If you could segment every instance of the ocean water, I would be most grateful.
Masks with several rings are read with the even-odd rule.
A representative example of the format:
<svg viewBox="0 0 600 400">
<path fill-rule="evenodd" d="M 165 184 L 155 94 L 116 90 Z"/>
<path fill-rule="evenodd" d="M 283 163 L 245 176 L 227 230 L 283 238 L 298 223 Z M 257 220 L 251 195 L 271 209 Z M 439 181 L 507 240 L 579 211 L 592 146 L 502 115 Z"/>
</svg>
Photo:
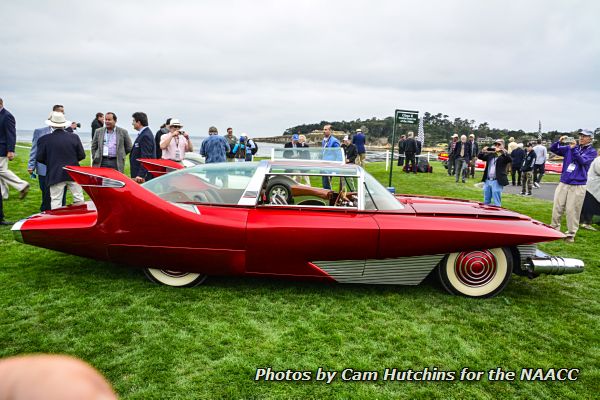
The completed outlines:
<svg viewBox="0 0 600 400">
<path fill-rule="evenodd" d="M 283 148 L 283 144 L 266 143 L 262 142 L 257 142 L 259 147 L 257 156 L 262 157 L 270 157 L 272 148 Z M 382 150 L 373 151 L 367 150 L 367 161 L 371 162 L 382 161 L 386 161 L 386 151 Z M 32 130 L 17 130 L 17 142 L 31 143 L 33 132 Z M 91 132 L 78 132 L 85 150 L 89 150 L 91 147 Z M 192 134 L 191 138 L 194 148 L 194 152 L 198 153 L 199 152 L 202 141 L 209 136 L 193 136 Z M 135 137 L 130 133 L 132 139 L 133 141 Z M 434 159 L 433 155 L 430 159 Z"/>
<path fill-rule="evenodd" d="M 257 154 L 260 157 L 271 157 L 271 149 L 276 148 L 282 148 L 283 144 L 278 144 L 257 142 L 259 148 Z M 33 130 L 17 130 L 17 142 L 31 143 L 33 136 Z M 91 132 L 78 132 L 85 150 L 89 150 L 91 147 Z M 198 153 L 199 152 L 202 141 L 209 136 L 190 136 L 194 148 L 194 152 Z M 130 134 L 133 141 L 136 136 Z"/>
</svg>

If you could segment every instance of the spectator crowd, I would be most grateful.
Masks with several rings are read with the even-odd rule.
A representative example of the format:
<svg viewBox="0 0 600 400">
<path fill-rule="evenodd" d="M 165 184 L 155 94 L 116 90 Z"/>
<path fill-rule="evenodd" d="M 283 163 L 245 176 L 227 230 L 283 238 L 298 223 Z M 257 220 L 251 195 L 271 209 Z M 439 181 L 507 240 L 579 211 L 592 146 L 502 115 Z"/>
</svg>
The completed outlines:
<svg viewBox="0 0 600 400">
<path fill-rule="evenodd" d="M 137 133 L 133 141 L 127 130 L 117 125 L 118 118 L 114 112 L 97 113 L 92 123 L 91 166 L 111 168 L 124 173 L 126 157 L 129 157 L 131 179 L 140 184 L 153 178 L 138 159 L 151 158 L 164 158 L 181 164 L 186 153 L 195 151 L 190 136 L 179 119 L 170 117 L 154 134 L 149 127 L 147 114 L 138 111 L 131 115 L 131 125 Z M 503 139 L 495 140 L 493 146 L 480 149 L 473 134 L 468 136 L 454 134 L 448 145 L 448 175 L 463 183 L 474 177 L 477 159 L 486 163 L 482 179 L 485 204 L 501 205 L 503 188 L 509 184 L 521 186 L 521 196 L 531 196 L 533 187 L 539 189 L 549 152 L 539 139 L 536 143 L 517 144 L 511 137 L 506 148 Z M 67 120 L 64 105 L 56 104 L 43 126 L 34 130 L 27 168 L 30 178 L 37 178 L 42 195 L 41 212 L 65 206 L 67 190 L 71 192 L 74 204 L 84 202 L 83 190 L 70 176 L 65 166 L 77 166 L 86 156 L 80 137 L 75 132 L 82 125 Z M 594 215 L 600 215 L 600 162 L 592 145 L 594 132 L 582 129 L 578 140 L 564 136 L 550 146 L 550 151 L 564 158 L 560 180 L 554 195 L 551 225 L 560 231 L 561 219 L 565 214 L 567 223 L 566 242 L 573 242 L 580 223 L 584 229 L 595 230 L 592 224 Z M 225 135 L 220 136 L 216 127 L 212 126 L 208 130 L 208 137 L 201 144 L 199 152 L 207 163 L 252 161 L 259 146 L 245 132 L 236 138 L 231 127 L 227 128 Z M 14 187 L 22 200 L 29 192 L 30 184 L 9 169 L 8 163 L 15 158 L 16 135 L 16 120 L 0 100 L 0 188 Z M 322 148 L 343 147 L 345 156 L 345 162 L 364 166 L 366 154 L 364 133 L 359 128 L 352 137 L 345 136 L 341 142 L 332 135 L 332 125 L 324 125 Z M 409 132 L 398 141 L 398 164 L 407 172 L 417 172 L 416 157 L 421 151 L 420 142 L 415 139 L 413 132 Z M 286 154 L 301 154 L 294 150 L 309 147 L 303 134 L 294 134 L 284 148 L 293 150 Z M 3 195 L 0 195 L 0 225 L 10 225 L 3 213 Z M 328 177 L 323 177 L 323 188 L 330 188 Z"/>
</svg>

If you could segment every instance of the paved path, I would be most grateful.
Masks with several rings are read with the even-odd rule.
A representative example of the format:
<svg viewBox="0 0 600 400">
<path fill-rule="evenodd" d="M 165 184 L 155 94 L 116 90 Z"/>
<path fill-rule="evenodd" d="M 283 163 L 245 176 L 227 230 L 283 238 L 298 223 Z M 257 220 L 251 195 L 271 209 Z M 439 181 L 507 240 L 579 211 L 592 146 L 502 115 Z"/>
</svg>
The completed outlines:
<svg viewBox="0 0 600 400">
<path fill-rule="evenodd" d="M 547 183 L 542 182 L 541 187 L 536 189 L 535 186 L 532 190 L 532 195 L 534 197 L 550 201 L 553 201 L 554 195 L 555 190 L 558 184 L 553 182 Z M 517 194 L 521 193 L 521 186 L 514 186 L 510 185 L 504 187 L 503 193 L 513 194 Z M 476 185 L 482 188 L 484 183 L 480 183 Z"/>
</svg>

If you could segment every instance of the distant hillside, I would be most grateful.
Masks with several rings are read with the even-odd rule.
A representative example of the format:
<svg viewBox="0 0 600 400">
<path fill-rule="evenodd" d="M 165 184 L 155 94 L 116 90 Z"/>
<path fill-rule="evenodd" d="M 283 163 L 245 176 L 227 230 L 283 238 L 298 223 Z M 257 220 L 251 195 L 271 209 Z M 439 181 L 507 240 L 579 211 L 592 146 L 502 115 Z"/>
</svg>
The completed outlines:
<svg viewBox="0 0 600 400">
<path fill-rule="evenodd" d="M 441 113 L 433 114 L 425 111 L 424 115 L 425 145 L 430 146 L 448 141 L 453 134 L 466 135 L 473 133 L 477 137 L 507 138 L 512 137 L 519 141 L 537 140 L 538 132 L 526 132 L 522 130 L 512 130 L 491 128 L 487 122 L 476 124 L 476 120 L 457 118 L 450 120 L 447 115 Z M 391 142 L 393 126 L 393 116 L 383 119 L 374 118 L 365 120 L 358 119 L 353 121 L 322 121 L 317 123 L 305 124 L 292 127 L 285 130 L 283 135 L 291 135 L 295 133 L 308 134 L 322 129 L 325 124 L 331 124 L 334 130 L 351 134 L 360 128 L 371 138 L 386 139 Z M 563 135 L 573 135 L 577 131 L 569 132 L 550 131 L 542 133 L 542 139 L 550 141 L 554 140 Z M 417 133 L 418 124 L 413 125 L 403 125 L 396 130 L 396 137 L 411 130 Z"/>
</svg>

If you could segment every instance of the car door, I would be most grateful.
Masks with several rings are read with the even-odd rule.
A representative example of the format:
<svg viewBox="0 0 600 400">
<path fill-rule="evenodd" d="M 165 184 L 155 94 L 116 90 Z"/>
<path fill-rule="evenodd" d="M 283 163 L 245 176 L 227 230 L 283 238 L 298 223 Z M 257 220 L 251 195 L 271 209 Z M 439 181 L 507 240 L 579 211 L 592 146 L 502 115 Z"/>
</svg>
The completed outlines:
<svg viewBox="0 0 600 400">
<path fill-rule="evenodd" d="M 328 278 L 337 274 L 361 274 L 366 259 L 375 257 L 377 252 L 379 228 L 370 212 L 360 212 L 355 209 L 334 207 L 273 206 L 263 205 L 249 210 L 247 222 L 247 274 L 287 275 L 293 277 L 321 277 Z"/>
</svg>

